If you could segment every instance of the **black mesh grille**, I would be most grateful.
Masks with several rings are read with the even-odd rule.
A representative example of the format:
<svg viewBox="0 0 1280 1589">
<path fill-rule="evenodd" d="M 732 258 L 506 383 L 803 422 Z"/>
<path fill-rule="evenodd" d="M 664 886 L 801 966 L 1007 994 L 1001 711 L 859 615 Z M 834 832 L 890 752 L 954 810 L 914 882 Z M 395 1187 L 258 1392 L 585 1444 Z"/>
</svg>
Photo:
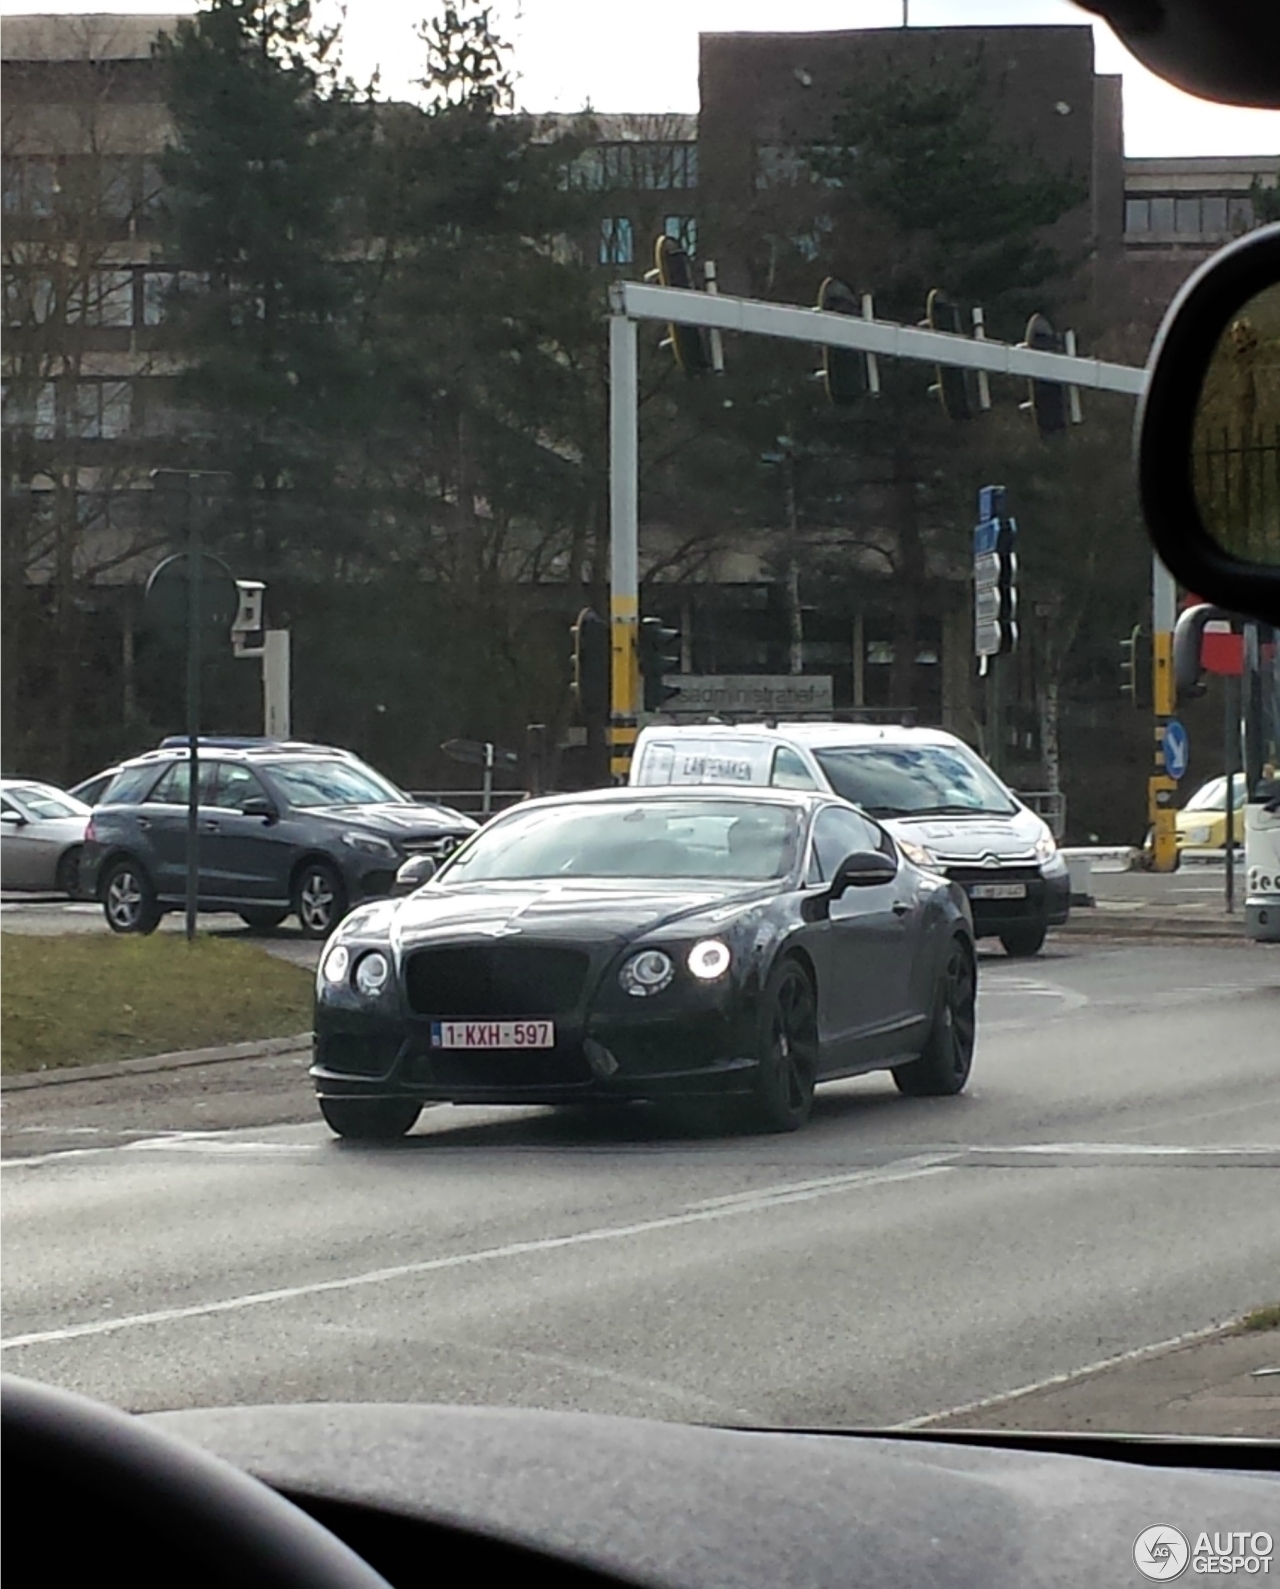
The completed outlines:
<svg viewBox="0 0 1280 1589">
<path fill-rule="evenodd" d="M 946 873 L 951 880 L 962 884 L 1019 882 L 1036 883 L 1043 881 L 1039 866 L 1029 865 L 988 867 L 947 864 Z"/>
<path fill-rule="evenodd" d="M 320 1038 L 317 1051 L 317 1062 L 325 1070 L 342 1075 L 378 1077 L 387 1074 L 394 1064 L 400 1047 L 400 1038 L 390 1036 L 370 1036 L 347 1033 L 332 1033 Z"/>
<path fill-rule="evenodd" d="M 589 963 L 586 952 L 549 945 L 499 943 L 418 950 L 409 957 L 405 978 L 409 1006 L 416 1014 L 447 1018 L 567 1015 L 579 1006 Z"/>
</svg>

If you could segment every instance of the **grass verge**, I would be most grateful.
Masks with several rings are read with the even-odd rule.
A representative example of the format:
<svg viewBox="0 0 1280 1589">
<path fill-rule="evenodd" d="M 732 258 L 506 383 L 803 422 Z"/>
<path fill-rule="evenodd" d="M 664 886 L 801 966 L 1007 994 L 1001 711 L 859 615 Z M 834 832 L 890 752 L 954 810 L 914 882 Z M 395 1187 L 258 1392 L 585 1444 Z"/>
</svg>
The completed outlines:
<svg viewBox="0 0 1280 1589">
<path fill-rule="evenodd" d="M 0 937 L 3 983 L 0 992 L 0 1069 L 8 1075 L 299 1033 L 310 1028 L 312 1016 L 312 974 L 249 944 L 204 936 L 189 944 L 175 933 L 133 938 L 84 934 L 42 936 L 5 933 Z"/>
<path fill-rule="evenodd" d="M 1236 1326 L 1237 1331 L 1241 1333 L 1266 1331 L 1280 1328 L 1280 1303 L 1274 1303 L 1254 1310 L 1242 1318 Z"/>
</svg>

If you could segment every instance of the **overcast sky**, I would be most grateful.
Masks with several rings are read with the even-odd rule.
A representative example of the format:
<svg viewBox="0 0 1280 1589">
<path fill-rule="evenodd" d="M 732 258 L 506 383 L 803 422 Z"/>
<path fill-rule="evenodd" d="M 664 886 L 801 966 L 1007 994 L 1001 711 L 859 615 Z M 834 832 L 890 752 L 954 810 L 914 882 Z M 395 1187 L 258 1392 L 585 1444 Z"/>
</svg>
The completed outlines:
<svg viewBox="0 0 1280 1589">
<path fill-rule="evenodd" d="M 903 0 L 716 0 L 494 0 L 492 11 L 514 46 L 521 105 L 534 110 L 662 111 L 697 110 L 697 34 L 706 31 L 797 31 L 901 25 Z M 911 25 L 929 26 L 995 23 L 1093 23 L 1098 71 L 1124 73 L 1126 152 L 1132 155 L 1280 154 L 1280 113 L 1207 105 L 1166 85 L 1133 62 L 1105 25 L 1064 0 L 908 0 Z M 361 81 L 380 68 L 384 96 L 410 97 L 422 50 L 413 34 L 416 20 L 431 10 L 431 0 L 348 0 L 345 57 L 350 72 Z M 140 0 L 134 5 L 86 4 L 78 0 L 0 0 L 0 13 L 102 11 L 171 12 L 197 9 L 183 0 Z"/>
</svg>

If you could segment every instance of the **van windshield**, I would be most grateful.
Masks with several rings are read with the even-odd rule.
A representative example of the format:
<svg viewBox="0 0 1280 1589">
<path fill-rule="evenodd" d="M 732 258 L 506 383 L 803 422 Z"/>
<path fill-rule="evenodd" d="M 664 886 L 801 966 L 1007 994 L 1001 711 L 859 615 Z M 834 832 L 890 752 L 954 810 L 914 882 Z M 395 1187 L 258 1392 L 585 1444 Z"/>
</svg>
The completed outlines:
<svg viewBox="0 0 1280 1589">
<path fill-rule="evenodd" d="M 817 759 L 835 792 L 877 817 L 978 814 L 1012 816 L 1018 808 L 1003 785 L 976 755 L 961 746 L 933 745 L 893 745 L 879 743 L 814 750 Z"/>
</svg>

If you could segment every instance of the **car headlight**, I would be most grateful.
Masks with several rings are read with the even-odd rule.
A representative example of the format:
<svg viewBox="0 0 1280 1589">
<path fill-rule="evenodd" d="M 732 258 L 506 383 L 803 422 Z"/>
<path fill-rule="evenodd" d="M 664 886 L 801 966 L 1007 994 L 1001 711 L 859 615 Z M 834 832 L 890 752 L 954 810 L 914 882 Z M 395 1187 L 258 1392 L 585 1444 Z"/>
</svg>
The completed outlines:
<svg viewBox="0 0 1280 1589">
<path fill-rule="evenodd" d="M 710 982 L 720 977 L 728 970 L 731 960 L 731 953 L 727 945 L 719 939 L 708 939 L 695 944 L 689 953 L 686 962 L 689 970 L 696 979 Z"/>
<path fill-rule="evenodd" d="M 381 994 L 387 983 L 390 973 L 390 966 L 387 956 L 377 950 L 364 954 L 356 964 L 354 978 L 355 987 L 364 996 L 374 998 Z"/>
<path fill-rule="evenodd" d="M 931 870 L 939 870 L 939 863 L 930 850 L 912 840 L 901 838 L 895 838 L 896 846 L 911 862 L 920 867 Z"/>
<path fill-rule="evenodd" d="M 670 984 L 675 974 L 675 965 L 670 956 L 660 949 L 645 949 L 634 955 L 624 963 L 619 973 L 619 982 L 625 992 L 636 997 L 646 997 L 660 992 Z"/>
<path fill-rule="evenodd" d="M 349 952 L 343 944 L 333 946 L 324 958 L 322 972 L 325 980 L 333 984 L 339 984 L 346 979 L 350 961 Z"/>
<path fill-rule="evenodd" d="M 1051 860 L 1058 854 L 1056 842 L 1051 833 L 1045 833 L 1036 842 L 1034 851 L 1037 861 L 1044 863 Z"/>
<path fill-rule="evenodd" d="M 377 835 L 358 831 L 349 831 L 342 834 L 342 842 L 353 849 L 388 860 L 399 860 L 399 854 L 393 845 L 387 840 Z"/>
</svg>

